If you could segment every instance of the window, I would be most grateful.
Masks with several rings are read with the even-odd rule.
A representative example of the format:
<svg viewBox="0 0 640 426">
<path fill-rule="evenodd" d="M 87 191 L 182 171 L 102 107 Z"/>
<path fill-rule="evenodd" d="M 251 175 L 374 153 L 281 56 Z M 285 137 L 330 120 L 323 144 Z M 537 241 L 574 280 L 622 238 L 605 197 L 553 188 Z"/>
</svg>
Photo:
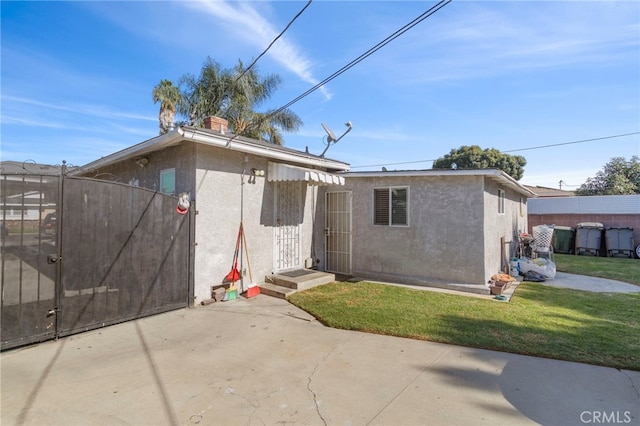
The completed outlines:
<svg viewBox="0 0 640 426">
<path fill-rule="evenodd" d="M 160 192 L 171 195 L 175 195 L 175 169 L 167 169 L 160 172 Z"/>
<path fill-rule="evenodd" d="M 526 204 L 526 199 L 522 197 L 520 197 L 519 209 L 520 217 L 524 217 L 525 206 Z"/>
<path fill-rule="evenodd" d="M 503 190 L 498 190 L 498 213 L 500 214 L 504 214 L 505 212 L 505 191 Z"/>
<path fill-rule="evenodd" d="M 408 195 L 409 191 L 408 187 L 391 187 L 387 188 L 374 188 L 374 225 L 408 226 Z"/>
</svg>

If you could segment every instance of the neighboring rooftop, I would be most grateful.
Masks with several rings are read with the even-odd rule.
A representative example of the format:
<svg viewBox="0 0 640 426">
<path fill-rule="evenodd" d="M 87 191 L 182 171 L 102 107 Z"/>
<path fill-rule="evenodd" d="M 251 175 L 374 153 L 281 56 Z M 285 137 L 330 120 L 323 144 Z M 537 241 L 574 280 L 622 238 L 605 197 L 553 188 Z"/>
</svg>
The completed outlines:
<svg viewBox="0 0 640 426">
<path fill-rule="evenodd" d="M 60 165 L 49 165 L 36 163 L 30 160 L 27 160 L 22 162 L 16 161 L 4 161 L 0 162 L 0 174 L 24 174 L 47 175 L 60 175 Z"/>
<path fill-rule="evenodd" d="M 536 194 L 541 198 L 554 197 L 568 197 L 576 195 L 574 191 L 569 191 L 546 187 L 539 186 L 535 186 L 523 185 L 528 189 Z"/>
</svg>

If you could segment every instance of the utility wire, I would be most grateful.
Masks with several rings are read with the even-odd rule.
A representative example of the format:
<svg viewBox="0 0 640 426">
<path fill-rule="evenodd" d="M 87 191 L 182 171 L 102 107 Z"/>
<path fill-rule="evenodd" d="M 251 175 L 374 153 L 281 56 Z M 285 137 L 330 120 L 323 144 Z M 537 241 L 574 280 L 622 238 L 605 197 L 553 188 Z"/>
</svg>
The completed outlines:
<svg viewBox="0 0 640 426">
<path fill-rule="evenodd" d="M 516 152 L 531 150 L 541 149 L 551 147 L 567 145 L 583 143 L 589 142 L 609 139 L 622 137 L 640 134 L 640 132 L 634 132 L 630 133 L 609 136 L 597 138 L 581 140 L 569 142 L 554 144 L 532 147 L 524 148 L 512 150 L 502 151 L 503 153 Z"/>
<path fill-rule="evenodd" d="M 441 1 L 389 36 L 346 65 L 305 92 L 273 112 L 271 114 L 276 114 L 288 108 L 338 76 L 342 74 L 368 57 L 415 26 L 420 23 L 452 1 L 453 0 L 441 0 Z"/>
<path fill-rule="evenodd" d="M 273 39 L 273 40 L 267 47 L 248 67 L 236 78 L 235 83 L 247 72 L 252 68 L 263 55 L 267 53 L 267 52 L 274 44 L 289 28 L 293 23 L 307 8 L 311 4 L 313 0 L 309 0 L 305 6 L 301 9 L 287 25 L 277 37 Z"/>
<path fill-rule="evenodd" d="M 424 12 L 413 20 L 402 27 L 389 36 L 331 75 L 305 92 L 286 104 L 264 116 L 262 122 L 277 114 L 283 111 L 335 78 L 342 74 L 380 49 L 432 15 L 453 0 L 442 0 Z M 230 144 L 238 135 L 233 135 L 227 142 L 227 148 Z"/>
<path fill-rule="evenodd" d="M 503 153 L 507 153 L 524 151 L 540 149 L 552 147 L 583 143 L 623 137 L 640 134 L 640 132 L 632 132 L 629 133 L 607 136 L 596 138 L 580 140 L 568 142 L 553 144 L 509 150 L 501 151 Z M 371 165 L 351 166 L 352 170 L 354 168 L 377 167 L 396 165 L 411 164 L 415 163 L 432 162 L 436 161 L 438 159 L 432 159 L 430 160 L 423 160 L 400 162 L 379 164 Z"/>
</svg>

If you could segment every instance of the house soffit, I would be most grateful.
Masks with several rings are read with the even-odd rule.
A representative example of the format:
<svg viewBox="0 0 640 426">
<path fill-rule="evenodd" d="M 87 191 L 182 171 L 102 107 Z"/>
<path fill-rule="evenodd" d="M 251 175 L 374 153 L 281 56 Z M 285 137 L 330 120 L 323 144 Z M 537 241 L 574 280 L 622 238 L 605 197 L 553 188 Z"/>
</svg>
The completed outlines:
<svg viewBox="0 0 640 426">
<path fill-rule="evenodd" d="M 132 146 L 82 166 L 75 174 L 82 174 L 88 170 L 100 168 L 153 153 L 184 142 L 191 142 L 258 156 L 277 161 L 309 167 L 320 168 L 331 171 L 345 171 L 349 170 L 349 164 L 334 160 L 328 159 L 292 149 L 279 146 L 260 141 L 233 135 L 226 135 L 210 130 L 191 127 L 181 127 L 168 133 Z"/>
</svg>

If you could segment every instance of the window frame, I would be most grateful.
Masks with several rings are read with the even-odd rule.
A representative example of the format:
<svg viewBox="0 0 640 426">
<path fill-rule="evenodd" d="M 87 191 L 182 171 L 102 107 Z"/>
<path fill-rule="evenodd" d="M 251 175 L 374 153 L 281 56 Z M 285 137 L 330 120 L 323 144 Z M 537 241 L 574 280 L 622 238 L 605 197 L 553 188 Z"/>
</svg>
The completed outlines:
<svg viewBox="0 0 640 426">
<path fill-rule="evenodd" d="M 407 185 L 397 185 L 395 186 L 386 186 L 374 187 L 372 191 L 372 224 L 375 226 L 402 227 L 410 227 L 410 208 L 409 210 L 410 202 L 410 187 Z M 394 197 L 393 190 L 406 190 L 406 195 L 404 200 L 405 206 L 404 223 L 393 223 L 394 218 L 393 209 Z M 386 222 L 384 223 L 378 221 L 378 206 L 377 202 L 376 191 L 384 191 L 387 190 L 388 204 L 386 208 L 388 213 Z"/>
<path fill-rule="evenodd" d="M 498 214 L 503 216 L 506 212 L 506 194 L 505 190 L 501 189 L 498 189 Z"/>
<path fill-rule="evenodd" d="M 175 196 L 176 192 L 175 183 L 176 185 L 176 177 L 175 168 L 167 168 L 169 169 L 164 169 L 160 171 L 160 183 L 159 188 L 160 186 L 160 192 L 164 194 Z M 171 192 L 165 191 L 163 187 L 163 177 L 170 174 L 174 175 L 173 176 L 173 187 Z"/>
</svg>

